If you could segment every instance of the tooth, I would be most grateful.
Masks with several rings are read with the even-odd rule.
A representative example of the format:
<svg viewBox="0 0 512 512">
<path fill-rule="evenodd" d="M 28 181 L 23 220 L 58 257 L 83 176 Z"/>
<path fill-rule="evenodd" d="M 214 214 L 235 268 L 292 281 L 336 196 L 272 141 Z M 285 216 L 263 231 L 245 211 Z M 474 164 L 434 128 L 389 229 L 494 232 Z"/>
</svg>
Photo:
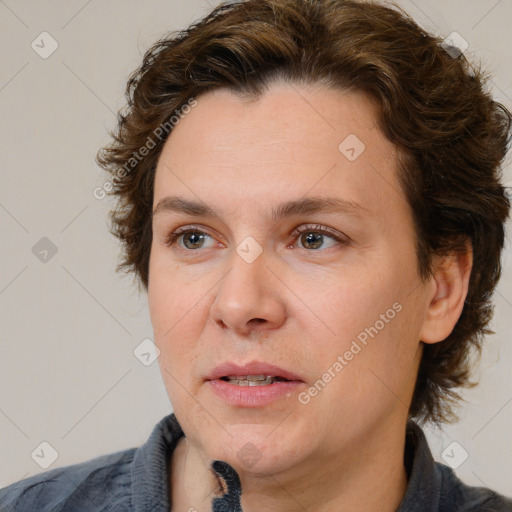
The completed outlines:
<svg viewBox="0 0 512 512">
<path fill-rule="evenodd" d="M 259 381 L 263 381 L 271 377 L 272 376 L 258 375 L 251 375 L 243 376 L 229 375 L 231 376 L 226 376 L 227 379 L 232 380 L 240 380 Z"/>
<path fill-rule="evenodd" d="M 266 379 L 267 377 L 264 375 L 250 375 L 246 376 L 247 380 L 252 381 L 262 381 Z"/>
<path fill-rule="evenodd" d="M 228 376 L 226 377 L 231 384 L 242 386 L 254 386 L 269 385 L 275 382 L 283 381 L 278 377 L 269 376 L 261 375 L 251 375 L 249 376 Z"/>
<path fill-rule="evenodd" d="M 264 382 L 260 381 L 248 381 L 249 386 L 258 386 L 267 385 Z"/>
</svg>

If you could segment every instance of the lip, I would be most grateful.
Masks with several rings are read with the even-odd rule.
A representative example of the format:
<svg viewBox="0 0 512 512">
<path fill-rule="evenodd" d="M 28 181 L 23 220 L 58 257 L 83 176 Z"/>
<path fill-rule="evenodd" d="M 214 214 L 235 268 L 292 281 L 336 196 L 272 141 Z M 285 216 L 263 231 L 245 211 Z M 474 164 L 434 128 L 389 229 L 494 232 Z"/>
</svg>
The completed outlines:
<svg viewBox="0 0 512 512">
<path fill-rule="evenodd" d="M 268 376 L 281 377 L 286 379 L 289 381 L 295 381 L 304 382 L 301 377 L 289 371 L 274 365 L 263 362 L 253 361 L 242 365 L 240 365 L 230 362 L 223 363 L 214 368 L 206 380 L 215 380 L 227 376 L 265 375 Z"/>
<path fill-rule="evenodd" d="M 206 383 L 216 396 L 220 398 L 229 405 L 236 407 L 262 407 L 280 399 L 289 398 L 307 385 L 298 375 L 277 366 L 262 362 L 254 361 L 243 365 L 227 362 L 216 367 L 206 379 Z M 246 376 L 248 375 L 267 375 L 284 378 L 288 381 L 276 382 L 268 385 L 256 386 L 239 386 L 220 379 L 221 377 L 230 376 Z"/>
</svg>

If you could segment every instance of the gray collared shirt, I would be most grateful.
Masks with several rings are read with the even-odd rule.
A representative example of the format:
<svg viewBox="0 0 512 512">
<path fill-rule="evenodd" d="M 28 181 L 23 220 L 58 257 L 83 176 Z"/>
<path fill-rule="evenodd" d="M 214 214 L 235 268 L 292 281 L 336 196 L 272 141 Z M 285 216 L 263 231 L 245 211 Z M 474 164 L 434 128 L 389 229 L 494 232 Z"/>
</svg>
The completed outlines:
<svg viewBox="0 0 512 512">
<path fill-rule="evenodd" d="M 0 512 L 117 512 L 126 511 L 149 512 L 169 512 L 168 462 L 179 439 L 183 436 L 183 432 L 174 415 L 170 414 L 162 419 L 154 428 L 146 443 L 139 447 L 97 457 L 89 461 L 50 470 L 14 483 L 0 490 Z M 434 461 L 421 427 L 410 421 L 407 428 L 406 447 L 406 458 L 409 471 L 409 480 L 406 493 L 397 512 L 455 512 L 459 511 L 498 512 L 512 511 L 512 500 L 485 488 L 465 486 L 450 468 Z"/>
</svg>

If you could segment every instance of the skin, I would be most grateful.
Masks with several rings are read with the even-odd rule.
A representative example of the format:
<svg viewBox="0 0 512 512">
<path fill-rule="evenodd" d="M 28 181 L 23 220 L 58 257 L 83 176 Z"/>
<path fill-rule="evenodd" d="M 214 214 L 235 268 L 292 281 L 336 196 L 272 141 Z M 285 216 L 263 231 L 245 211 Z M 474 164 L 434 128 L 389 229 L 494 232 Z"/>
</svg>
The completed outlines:
<svg viewBox="0 0 512 512">
<path fill-rule="evenodd" d="M 423 344 L 439 342 L 449 335 L 462 311 L 472 262 L 470 246 L 466 253 L 436 260 L 436 273 L 424 282 L 418 276 L 412 215 L 397 179 L 397 149 L 379 132 L 375 103 L 360 93 L 334 90 L 321 85 L 311 86 L 274 82 L 260 99 L 247 101 L 222 88 L 197 97 L 198 103 L 173 130 L 160 157 L 155 176 L 154 207 L 168 194 L 205 202 L 220 213 L 220 219 L 163 211 L 154 215 L 148 291 L 149 306 L 164 384 L 186 437 L 181 439 L 171 460 L 170 485 L 173 511 L 211 511 L 211 499 L 221 491 L 209 467 L 213 460 L 224 460 L 234 467 L 241 478 L 243 511 L 395 511 L 408 485 L 403 460 L 406 422 Z M 214 394 L 205 378 L 216 365 L 228 361 L 242 364 L 255 360 L 268 362 L 299 374 L 304 382 L 299 391 L 307 391 L 348 350 L 358 334 L 374 324 L 397 302 L 402 308 L 307 405 L 299 402 L 297 392 L 263 407 L 245 408 L 230 406 Z M 274 221 L 268 215 L 279 203 L 305 197 L 335 196 L 361 205 L 368 213 L 341 212 L 298 215 Z M 207 234 L 199 248 L 188 249 L 183 236 L 169 247 L 165 238 L 179 226 L 197 226 Z M 294 229 L 305 225 L 324 226 L 348 240 L 344 245 L 326 234 L 318 247 L 307 246 L 307 235 L 291 235 Z M 365 150 L 352 162 L 337 147 L 351 133 L 365 144 Z M 236 247 L 249 236 L 257 241 L 263 252 L 250 264 L 236 253 Z M 252 443 L 260 459 L 252 466 L 237 456 L 246 443 Z"/>
</svg>

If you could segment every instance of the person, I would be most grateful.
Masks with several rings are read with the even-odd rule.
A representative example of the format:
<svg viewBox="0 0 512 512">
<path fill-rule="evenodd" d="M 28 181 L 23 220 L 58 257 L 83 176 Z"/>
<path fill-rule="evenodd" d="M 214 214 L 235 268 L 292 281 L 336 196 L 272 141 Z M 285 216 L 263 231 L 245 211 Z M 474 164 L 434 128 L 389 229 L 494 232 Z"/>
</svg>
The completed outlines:
<svg viewBox="0 0 512 512">
<path fill-rule="evenodd" d="M 490 298 L 500 276 L 505 222 L 511 205 L 501 182 L 501 166 L 510 142 L 511 114 L 486 91 L 483 71 L 440 38 L 425 32 L 400 8 L 362 0 L 249 0 L 223 3 L 187 29 L 156 42 L 127 83 L 128 104 L 110 144 L 99 152 L 98 161 L 111 177 L 117 206 L 111 213 L 112 233 L 122 241 L 124 250 L 119 270 L 133 271 L 147 296 L 161 373 L 174 411 L 159 422 L 145 445 L 33 476 L 0 490 L 1 511 L 271 511 L 511 511 L 512 500 L 489 489 L 465 485 L 448 466 L 433 461 L 421 424 L 454 421 L 460 389 L 471 383 L 471 363 L 482 344 L 493 312 Z"/>
</svg>

